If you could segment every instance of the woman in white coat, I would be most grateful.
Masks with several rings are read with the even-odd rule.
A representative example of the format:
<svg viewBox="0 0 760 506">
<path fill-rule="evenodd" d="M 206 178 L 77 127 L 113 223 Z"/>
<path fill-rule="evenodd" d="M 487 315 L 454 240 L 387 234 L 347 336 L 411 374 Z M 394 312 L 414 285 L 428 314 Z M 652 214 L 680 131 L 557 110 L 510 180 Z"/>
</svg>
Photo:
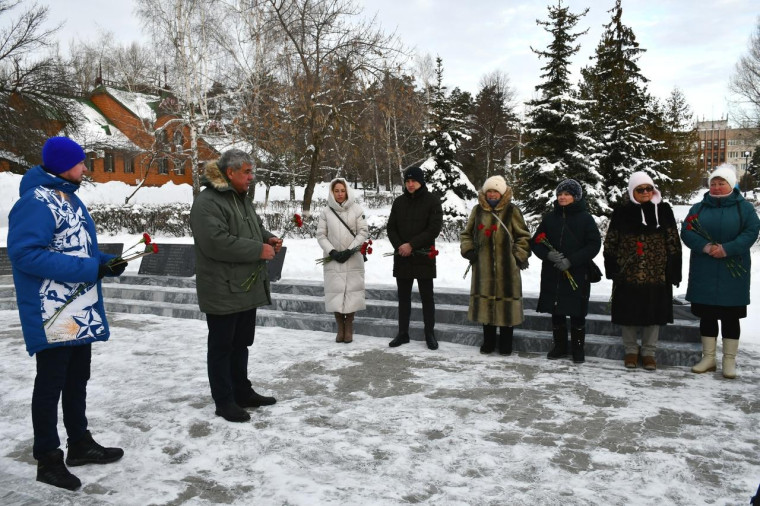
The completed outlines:
<svg viewBox="0 0 760 506">
<path fill-rule="evenodd" d="M 354 313 L 365 308 L 364 257 L 358 250 L 368 238 L 368 227 L 361 207 L 355 201 L 350 188 L 345 179 L 337 178 L 330 182 L 330 191 L 328 197 L 328 204 L 320 213 L 317 231 L 317 240 L 324 252 L 331 257 L 331 261 L 324 262 L 324 286 L 326 312 L 333 312 L 337 323 L 337 331 L 336 342 L 350 343 L 353 339 L 353 329 Z"/>
</svg>

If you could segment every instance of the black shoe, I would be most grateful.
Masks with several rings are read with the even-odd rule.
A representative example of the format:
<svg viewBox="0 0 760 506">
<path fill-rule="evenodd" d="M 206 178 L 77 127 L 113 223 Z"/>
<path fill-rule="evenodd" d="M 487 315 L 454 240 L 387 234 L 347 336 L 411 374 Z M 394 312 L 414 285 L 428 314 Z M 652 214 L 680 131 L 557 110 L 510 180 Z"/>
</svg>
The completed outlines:
<svg viewBox="0 0 760 506">
<path fill-rule="evenodd" d="M 572 328 L 570 332 L 571 334 L 572 358 L 574 363 L 585 363 L 585 328 Z"/>
<path fill-rule="evenodd" d="M 513 348 L 513 327 L 503 326 L 505 327 L 500 327 L 500 334 L 498 346 L 498 350 L 500 355 L 504 356 L 512 354 Z"/>
<path fill-rule="evenodd" d="M 410 342 L 410 339 L 408 333 L 399 333 L 394 339 L 390 341 L 389 346 L 392 347 L 397 347 L 403 344 L 406 344 Z"/>
<path fill-rule="evenodd" d="M 439 346 L 437 341 L 432 331 L 428 331 L 430 332 L 425 332 L 425 338 L 427 345 L 427 346 L 430 350 L 434 350 L 438 349 Z"/>
<path fill-rule="evenodd" d="M 560 325 L 553 328 L 553 341 L 554 345 L 552 349 L 548 352 L 547 357 L 550 360 L 554 360 L 566 357 L 568 354 L 567 333 L 567 329 L 566 325 Z"/>
<path fill-rule="evenodd" d="M 75 475 L 71 474 L 64 464 L 62 449 L 57 449 L 41 456 L 38 460 L 37 473 L 36 480 L 56 487 L 71 490 L 76 490 L 81 486 L 81 482 Z"/>
<path fill-rule="evenodd" d="M 489 325 L 483 325 L 483 343 L 480 348 L 480 354 L 490 354 L 494 351 L 496 343 L 496 330 L 495 326 Z"/>
<path fill-rule="evenodd" d="M 276 398 L 268 396 L 262 396 L 251 389 L 250 394 L 247 398 L 235 401 L 237 405 L 242 408 L 253 408 L 272 405 L 276 403 Z"/>
<path fill-rule="evenodd" d="M 73 467 L 88 464 L 105 464 L 117 461 L 124 455 L 124 451 L 120 448 L 107 448 L 102 446 L 93 440 L 90 431 L 86 431 L 84 437 L 74 443 L 68 442 L 68 450 L 66 458 L 66 464 Z"/>
<path fill-rule="evenodd" d="M 220 416 L 226 420 L 232 422 L 245 422 L 250 420 L 250 414 L 235 403 L 231 403 L 216 407 L 215 415 Z"/>
</svg>

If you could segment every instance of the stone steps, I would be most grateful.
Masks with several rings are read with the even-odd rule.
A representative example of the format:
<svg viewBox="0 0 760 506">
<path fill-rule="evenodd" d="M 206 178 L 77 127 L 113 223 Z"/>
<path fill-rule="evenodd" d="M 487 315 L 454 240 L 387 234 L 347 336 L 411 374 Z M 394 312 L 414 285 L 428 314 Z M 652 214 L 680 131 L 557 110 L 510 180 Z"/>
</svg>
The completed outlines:
<svg viewBox="0 0 760 506">
<path fill-rule="evenodd" d="M 154 276 L 124 275 L 119 278 L 105 280 L 103 287 L 107 311 L 137 314 L 152 314 L 176 318 L 201 319 L 206 318 L 198 309 L 194 278 L 175 278 Z M 313 281 L 282 280 L 272 284 L 273 305 L 259 309 L 257 321 L 260 325 L 282 327 L 288 329 L 334 332 L 334 317 L 324 311 L 323 287 L 321 282 Z M 439 341 L 478 346 L 482 343 L 482 327 L 467 320 L 469 291 L 464 290 L 436 288 L 436 335 Z M 701 351 L 698 322 L 690 313 L 688 304 L 674 304 L 675 323 L 661 328 L 657 359 L 660 365 L 690 366 L 700 359 Z M 355 322 L 355 334 L 392 339 L 397 331 L 396 286 L 367 286 L 367 309 L 358 313 Z M 587 323 L 586 356 L 622 360 L 624 354 L 619 327 L 611 323 L 606 312 L 607 300 L 591 300 Z M 536 296 L 527 295 L 525 299 L 525 322 L 514 330 L 514 350 L 523 352 L 546 353 L 552 346 L 550 315 L 535 312 Z M 418 296 L 414 291 L 410 335 L 412 340 L 423 341 L 421 306 Z M 0 309 L 15 309 L 15 294 L 11 279 L 0 279 Z"/>
</svg>

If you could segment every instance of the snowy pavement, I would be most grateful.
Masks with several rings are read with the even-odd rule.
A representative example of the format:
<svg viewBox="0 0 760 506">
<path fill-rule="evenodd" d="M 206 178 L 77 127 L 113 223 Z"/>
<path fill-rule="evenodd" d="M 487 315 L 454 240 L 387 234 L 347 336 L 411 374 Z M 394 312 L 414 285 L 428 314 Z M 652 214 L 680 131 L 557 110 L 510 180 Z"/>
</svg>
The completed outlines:
<svg viewBox="0 0 760 506">
<path fill-rule="evenodd" d="M 520 504 L 633 504 L 724 505 L 747 504 L 760 480 L 760 388 L 760 345 L 750 342 L 739 351 L 737 380 L 725 380 L 718 374 L 694 375 L 685 368 L 664 368 L 653 373 L 624 370 L 619 362 L 593 358 L 579 366 L 533 354 L 481 356 L 475 347 L 444 343 L 434 353 L 417 341 L 396 349 L 388 348 L 386 339 L 358 336 L 351 345 L 337 345 L 330 334 L 259 327 L 250 362 L 250 376 L 257 390 L 277 396 L 277 405 L 253 410 L 251 423 L 231 424 L 214 415 L 205 372 L 205 322 L 111 313 L 112 341 L 93 345 L 93 367 L 88 406 L 89 425 L 98 442 L 124 447 L 126 454 L 117 464 L 73 468 L 84 484 L 79 492 L 67 492 L 36 483 L 29 407 L 35 363 L 24 350 L 16 311 L 0 311 L 0 362 L 3 366 L 0 394 L 0 502 L 7 504 L 209 504 L 304 505 L 343 504 L 382 505 L 405 504 L 487 505 Z"/>
</svg>

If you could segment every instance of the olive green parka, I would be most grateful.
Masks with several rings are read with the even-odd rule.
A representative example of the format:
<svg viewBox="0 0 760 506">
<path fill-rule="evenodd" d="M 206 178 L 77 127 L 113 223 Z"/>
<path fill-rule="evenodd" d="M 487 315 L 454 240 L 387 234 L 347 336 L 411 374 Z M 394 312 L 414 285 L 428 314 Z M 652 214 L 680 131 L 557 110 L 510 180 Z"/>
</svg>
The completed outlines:
<svg viewBox="0 0 760 506">
<path fill-rule="evenodd" d="M 201 184 L 207 187 L 196 196 L 190 212 L 190 223 L 194 239 L 196 260 L 196 288 L 200 309 L 204 313 L 218 315 L 232 314 L 271 304 L 270 290 L 266 262 L 260 259 L 262 247 L 274 235 L 265 230 L 250 201 L 236 191 L 215 163 L 207 164 Z M 255 279 L 247 289 L 247 281 L 254 275 Z"/>
<path fill-rule="evenodd" d="M 519 325 L 524 320 L 520 267 L 527 267 L 528 258 L 531 254 L 529 242 L 530 234 L 520 210 L 511 203 L 512 191 L 509 187 L 493 210 L 486 200 L 484 192 L 480 191 L 478 197 L 478 204 L 473 208 L 465 229 L 460 235 L 460 250 L 463 255 L 472 250 L 476 250 L 477 258 L 471 269 L 472 276 L 468 317 L 473 322 L 497 326 L 510 326 Z"/>
</svg>

